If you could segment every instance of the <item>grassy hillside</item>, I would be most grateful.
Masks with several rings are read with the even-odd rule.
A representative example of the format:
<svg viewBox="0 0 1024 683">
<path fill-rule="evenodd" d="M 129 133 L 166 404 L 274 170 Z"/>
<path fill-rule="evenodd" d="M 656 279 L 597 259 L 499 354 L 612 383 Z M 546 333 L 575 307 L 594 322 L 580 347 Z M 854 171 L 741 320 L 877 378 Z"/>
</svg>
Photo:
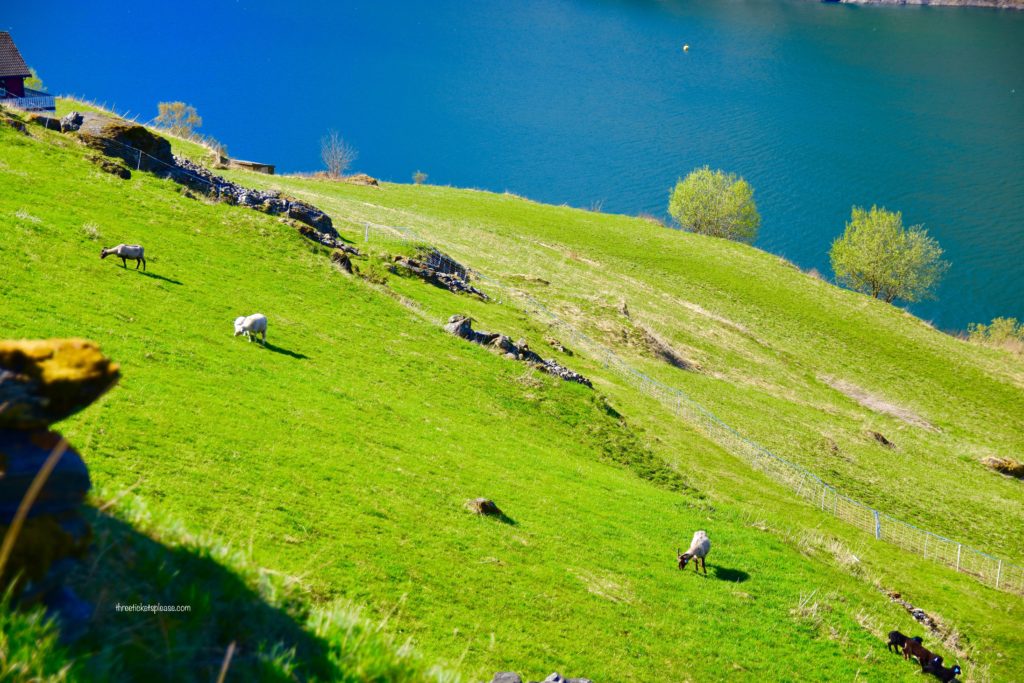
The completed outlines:
<svg viewBox="0 0 1024 683">
<path fill-rule="evenodd" d="M 339 273 L 320 249 L 271 216 L 186 198 L 174 184 L 140 173 L 127 182 L 98 171 L 72 138 L 34 128 L 30 139 L 0 125 L 0 275 L 5 337 L 85 336 L 122 364 L 124 381 L 100 403 L 60 426 L 89 462 L 100 502 L 129 489 L 163 521 L 147 526 L 116 503 L 109 523 L 141 544 L 173 545 L 159 531 L 173 522 L 240 556 L 235 565 L 215 556 L 201 568 L 168 554 L 164 590 L 216 570 L 216 580 L 250 587 L 246 601 L 266 600 L 259 576 L 281 576 L 305 615 L 343 601 L 363 606 L 370 621 L 388 620 L 380 635 L 411 640 L 420 657 L 410 676 L 425 676 L 430 662 L 476 681 L 508 668 L 539 678 L 554 670 L 601 680 L 918 680 L 914 667 L 885 652 L 882 631 L 922 631 L 878 589 L 896 589 L 957 632 L 936 650 L 965 664 L 967 681 L 1021 677 L 1020 600 L 885 546 L 807 508 L 584 355 L 540 351 L 595 379 L 595 390 L 553 379 L 442 333 L 430 319 L 472 313 L 479 327 L 527 337 L 538 351 L 549 331 L 507 302 L 485 304 L 390 274 L 383 286 Z M 1019 445 L 1022 368 L 998 352 L 968 347 L 886 307 L 831 288 L 754 249 L 673 233 L 642 221 L 535 204 L 512 197 L 432 187 L 371 188 L 235 174 L 249 183 L 279 184 L 318 203 L 353 240 L 363 219 L 411 225 L 465 262 L 505 278 L 523 274 L 522 284 L 657 376 L 676 383 L 754 435 L 818 470 L 852 493 L 934 527 L 1011 556 L 1022 552 L 1008 525 L 1020 515 L 1020 485 L 980 470 L 973 453 L 952 456 L 965 443 L 997 451 Z M 124 618 L 110 615 L 127 579 L 87 594 L 98 605 L 95 631 L 60 654 L 77 679 L 136 674 L 139 657 L 118 663 L 118 649 L 150 647 L 146 677 L 176 679 L 198 671 L 235 639 L 252 664 L 262 635 L 209 604 L 206 649 L 159 648 L 124 637 Z M 822 375 L 839 377 L 914 408 L 939 430 L 916 428 L 868 410 L 823 385 Z M 314 648 L 297 648 L 297 677 L 387 680 L 338 655 L 329 668 Z M 714 540 L 707 579 L 677 572 L 673 553 L 699 527 Z M 635 340 L 645 326 L 700 364 L 700 372 L 681 372 L 650 357 Z M 231 320 L 258 309 L 271 319 L 267 350 L 231 337 Z M 126 271 L 96 252 L 119 241 L 145 243 L 150 272 Z M 509 516 L 508 523 L 474 517 L 462 508 L 466 498 L 492 497 Z M 803 447 L 829 436 L 844 456 L 826 463 Z M 204 627 L 166 617 L 130 628 L 158 631 Z M 868 426 L 891 436 L 898 449 L 880 452 L 862 434 Z M 332 640 L 294 617 L 291 639 Z M 928 493 L 956 485 L 957 505 L 935 505 Z M 400 247 L 370 244 L 376 259 Z M 371 258 L 356 265 L 384 275 Z M 252 669 L 279 678 L 280 666 Z M 90 656 L 104 642 L 102 667 Z"/>
</svg>

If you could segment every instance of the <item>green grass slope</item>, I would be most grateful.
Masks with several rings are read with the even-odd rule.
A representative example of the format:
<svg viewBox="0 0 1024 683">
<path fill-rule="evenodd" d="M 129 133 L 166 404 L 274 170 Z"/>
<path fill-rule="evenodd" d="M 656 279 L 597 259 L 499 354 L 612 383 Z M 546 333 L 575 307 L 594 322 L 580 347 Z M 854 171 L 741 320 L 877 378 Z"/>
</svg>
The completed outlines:
<svg viewBox="0 0 1024 683">
<path fill-rule="evenodd" d="M 122 366 L 124 380 L 107 398 L 59 427 L 85 455 L 102 500 L 130 488 L 144 504 L 292 586 L 305 614 L 344 601 L 362 606 L 391 639 L 410 639 L 422 659 L 476 681 L 508 668 L 539 678 L 554 670 L 598 680 L 917 680 L 915 668 L 883 650 L 882 631 L 921 631 L 879 588 L 897 588 L 950 626 L 939 652 L 970 664 L 968 681 L 1021 677 L 1020 600 L 862 537 L 805 507 L 583 355 L 559 359 L 595 379 L 596 391 L 543 376 L 441 332 L 430 319 L 470 312 L 483 328 L 527 336 L 538 350 L 546 329 L 508 303 L 483 304 L 392 275 L 383 287 L 341 274 L 319 249 L 273 218 L 249 210 L 188 199 L 173 184 L 142 173 L 125 182 L 97 170 L 72 138 L 32 128 L 32 138 L 0 125 L 0 286 L 5 337 L 80 336 L 94 339 Z M 913 320 L 816 283 L 755 250 L 674 234 L 634 220 L 542 206 L 507 197 L 439 188 L 367 188 L 241 175 L 248 182 L 280 183 L 322 205 L 354 239 L 361 219 L 412 225 L 470 264 L 506 276 L 523 273 L 549 280 L 536 294 L 620 348 L 648 371 L 672 380 L 772 445 L 800 443 L 804 428 L 828 426 L 860 465 L 834 474 L 864 498 L 876 491 L 937 526 L 956 513 L 898 497 L 904 484 L 885 476 L 895 456 L 908 463 L 914 439 L 969 438 L 981 417 L 961 420 L 929 392 L 954 386 L 929 362 L 954 351 L 956 372 L 988 384 L 951 394 L 984 408 L 995 425 L 986 444 L 1013 443 L 1013 404 L 1021 374 L 996 354 L 959 345 Z M 857 325 L 882 321 L 906 338 L 871 343 L 914 356 L 886 374 L 930 368 L 920 391 L 886 398 L 908 400 L 942 431 L 917 435 L 815 385 L 825 371 L 877 390 L 866 370 L 844 374 L 840 350 L 866 359 Z M 82 679 L 131 675 L 137 665 L 116 664 L 125 626 L 110 613 L 123 581 L 88 595 L 97 603 L 96 633 L 61 653 Z M 623 297 L 636 320 L 695 356 L 704 372 L 676 375 L 631 345 L 616 311 Z M 715 544 L 707 579 L 677 572 L 672 552 L 698 528 L 707 528 Z M 260 637 L 222 613 L 206 648 L 188 652 L 205 666 L 234 639 L 251 659 Z M 992 503 L 969 491 L 980 540 L 1016 553 L 1011 533 L 997 534 Z M 97 259 L 99 248 L 124 241 L 146 244 L 149 274 Z M 259 310 L 271 319 L 267 350 L 230 336 L 233 317 Z M 858 438 L 866 423 L 900 436 L 896 454 L 877 459 Z M 181 652 L 152 647 L 147 678 L 181 679 Z M 482 494 L 498 501 L 510 523 L 478 518 L 462 509 L 465 500 Z M 1016 506 L 1020 492 L 961 461 L 963 471 Z M 295 677 L 334 677 L 300 650 Z M 336 666 L 354 680 L 382 680 L 351 659 Z M 169 561 L 168 586 L 205 570 Z M 839 301 L 842 319 L 824 326 L 826 304 Z M 89 664 L 101 638 L 108 669 Z M 138 521 L 115 504 L 109 512 L 132 524 Z M 180 623 L 166 615 L 153 631 Z M 810 342 L 798 334 L 822 324 Z"/>
</svg>

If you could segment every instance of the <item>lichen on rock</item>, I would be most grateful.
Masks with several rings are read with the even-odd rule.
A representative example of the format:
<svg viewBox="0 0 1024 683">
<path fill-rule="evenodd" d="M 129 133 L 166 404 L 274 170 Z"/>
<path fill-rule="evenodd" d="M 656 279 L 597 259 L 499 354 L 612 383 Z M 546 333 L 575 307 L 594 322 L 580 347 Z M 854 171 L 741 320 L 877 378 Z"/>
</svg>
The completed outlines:
<svg viewBox="0 0 1024 683">
<path fill-rule="evenodd" d="M 119 378 L 119 367 L 104 356 L 94 343 L 79 339 L 0 341 L 0 420 L 0 428 L 33 429 L 43 427 L 68 417 L 91 403 L 109 389 Z"/>
</svg>

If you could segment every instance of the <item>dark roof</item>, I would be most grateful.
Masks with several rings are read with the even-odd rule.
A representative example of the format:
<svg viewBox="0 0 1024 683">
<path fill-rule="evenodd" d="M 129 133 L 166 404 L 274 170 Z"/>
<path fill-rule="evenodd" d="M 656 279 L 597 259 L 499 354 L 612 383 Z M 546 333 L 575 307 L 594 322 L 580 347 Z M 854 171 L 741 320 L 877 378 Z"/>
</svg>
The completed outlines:
<svg viewBox="0 0 1024 683">
<path fill-rule="evenodd" d="M 0 31 L 0 78 L 7 77 L 30 77 L 30 71 L 8 32 L 4 31 Z"/>
</svg>

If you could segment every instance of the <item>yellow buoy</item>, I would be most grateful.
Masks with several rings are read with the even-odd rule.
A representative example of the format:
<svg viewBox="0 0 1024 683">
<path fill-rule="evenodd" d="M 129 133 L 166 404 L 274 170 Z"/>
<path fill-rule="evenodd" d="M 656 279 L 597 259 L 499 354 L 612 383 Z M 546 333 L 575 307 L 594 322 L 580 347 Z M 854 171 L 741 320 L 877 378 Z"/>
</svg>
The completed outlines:
<svg viewBox="0 0 1024 683">
<path fill-rule="evenodd" d="M 682 49 L 685 52 L 689 51 L 690 47 L 688 44 L 684 44 Z"/>
</svg>

